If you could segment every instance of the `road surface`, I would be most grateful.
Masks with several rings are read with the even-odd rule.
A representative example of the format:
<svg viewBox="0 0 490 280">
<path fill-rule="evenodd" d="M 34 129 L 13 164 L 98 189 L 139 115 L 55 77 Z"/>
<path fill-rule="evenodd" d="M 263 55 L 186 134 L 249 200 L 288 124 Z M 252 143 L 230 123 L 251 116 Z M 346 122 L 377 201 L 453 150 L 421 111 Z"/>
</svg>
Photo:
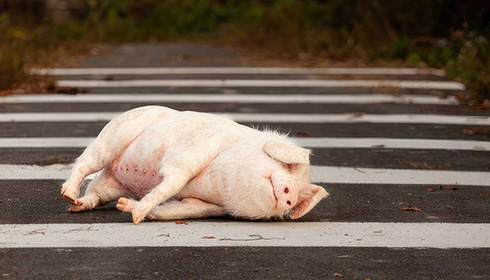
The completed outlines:
<svg viewBox="0 0 490 280">
<path fill-rule="evenodd" d="M 124 45 L 105 50 L 104 54 L 82 60 L 80 68 L 32 70 L 59 76 L 59 86 L 85 88 L 88 94 L 70 95 L 25 95 L 2 97 L 0 104 L 0 279 L 341 279 L 391 279 L 490 279 L 490 112 L 470 109 L 459 105 L 455 95 L 464 86 L 445 77 L 441 71 L 428 69 L 350 68 L 317 69 L 242 67 L 227 50 L 186 45 Z M 299 221 L 250 222 L 231 218 L 189 220 L 186 225 L 169 222 L 145 222 L 137 226 L 133 225 L 129 214 L 117 211 L 113 204 L 85 213 L 69 213 L 59 191 L 73 161 L 111 118 L 129 109 L 150 104 L 167 106 L 180 110 L 196 110 L 226 115 L 248 126 L 277 129 L 289 133 L 305 146 L 312 149 L 312 181 L 324 187 L 331 195 Z"/>
</svg>

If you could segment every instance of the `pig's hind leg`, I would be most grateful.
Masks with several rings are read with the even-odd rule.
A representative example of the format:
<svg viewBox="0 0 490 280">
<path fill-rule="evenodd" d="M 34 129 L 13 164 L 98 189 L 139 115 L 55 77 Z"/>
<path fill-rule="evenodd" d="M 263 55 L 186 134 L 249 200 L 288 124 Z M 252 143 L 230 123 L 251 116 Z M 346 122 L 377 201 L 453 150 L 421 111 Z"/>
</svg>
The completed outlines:
<svg viewBox="0 0 490 280">
<path fill-rule="evenodd" d="M 194 198 L 185 198 L 181 201 L 168 201 L 152 209 L 146 216 L 146 218 L 154 220 L 167 220 L 188 219 L 192 219 L 212 217 L 223 216 L 227 214 L 224 207 L 213 204 Z M 135 201 L 125 198 L 120 198 L 116 207 L 120 210 L 126 212 L 132 212 L 132 211 L 136 205 Z"/>
<path fill-rule="evenodd" d="M 168 114 L 174 113 L 174 110 L 168 108 L 156 106 L 147 106 L 134 109 L 126 112 L 110 121 L 102 130 L 95 141 L 89 145 L 77 161 L 68 180 L 63 184 L 61 193 L 66 201 L 74 205 L 82 204 L 76 199 L 79 188 L 85 177 L 101 170 L 108 165 L 114 160 L 150 125 L 160 118 Z"/>
<path fill-rule="evenodd" d="M 86 190 L 84 195 L 77 199 L 78 205 L 72 204 L 69 210 L 71 212 L 77 212 L 90 210 L 98 206 L 103 205 L 111 201 L 115 201 L 122 197 L 131 197 L 132 195 L 129 191 L 122 186 L 112 175 L 112 172 L 108 169 L 106 169 L 98 175 L 89 185 Z"/>
</svg>

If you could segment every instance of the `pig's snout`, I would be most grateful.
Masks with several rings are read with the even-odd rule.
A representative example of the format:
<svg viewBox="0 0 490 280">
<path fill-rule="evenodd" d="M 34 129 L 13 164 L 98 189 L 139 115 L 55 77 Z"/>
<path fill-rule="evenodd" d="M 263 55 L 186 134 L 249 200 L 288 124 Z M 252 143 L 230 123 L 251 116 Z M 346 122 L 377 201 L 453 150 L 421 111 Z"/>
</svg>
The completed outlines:
<svg viewBox="0 0 490 280">
<path fill-rule="evenodd" d="M 289 209 L 293 207 L 297 204 L 298 200 L 298 193 L 296 185 L 288 176 L 277 172 L 274 172 L 271 179 L 272 186 L 274 190 L 274 194 L 277 200 L 277 207 L 284 209 Z"/>
<path fill-rule="evenodd" d="M 290 187 L 286 185 L 286 186 L 278 188 L 280 189 L 276 194 L 278 201 L 278 206 L 285 209 L 289 209 L 295 206 L 298 200 L 298 195 L 294 187 Z"/>
</svg>

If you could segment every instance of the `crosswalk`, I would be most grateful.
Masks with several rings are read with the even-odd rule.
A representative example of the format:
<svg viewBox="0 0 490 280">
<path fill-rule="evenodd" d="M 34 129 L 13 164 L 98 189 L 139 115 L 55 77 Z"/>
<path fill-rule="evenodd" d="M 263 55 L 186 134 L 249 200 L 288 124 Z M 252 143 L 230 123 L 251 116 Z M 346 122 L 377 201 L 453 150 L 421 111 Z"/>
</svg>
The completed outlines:
<svg viewBox="0 0 490 280">
<path fill-rule="evenodd" d="M 371 104 L 384 103 L 407 104 L 424 104 L 457 105 L 459 104 L 456 98 L 452 96 L 442 99 L 435 96 L 405 95 L 372 94 L 366 95 L 350 95 L 346 94 L 340 95 L 319 95 L 315 94 L 305 95 L 250 95 L 236 94 L 232 95 L 214 94 L 208 94 L 204 95 L 200 94 L 146 94 L 135 93 L 131 94 L 108 94 L 86 95 L 61 96 L 55 95 L 22 95 L 12 96 L 3 100 L 3 103 L 11 104 L 34 103 L 71 103 L 75 102 L 92 103 L 109 102 L 113 103 L 134 102 L 170 102 L 193 103 L 232 103 L 245 104 L 249 103 L 274 104 L 274 103 L 287 104 L 315 103 L 320 104 Z"/>
<path fill-rule="evenodd" d="M 255 247 L 384 247 L 398 248 L 417 247 L 449 249 L 453 248 L 464 248 L 489 247 L 488 239 L 485 235 L 490 229 L 490 225 L 486 224 L 445 223 L 441 224 L 421 223 L 414 224 L 406 223 L 327 223 L 310 222 L 304 223 L 274 223 L 206 222 L 188 223 L 185 230 L 174 225 L 166 223 L 152 223 L 136 227 L 130 224 L 107 223 L 89 224 L 44 224 L 8 225 L 4 226 L 4 230 L 18 232 L 7 236 L 5 247 L 26 248 L 59 248 L 124 247 L 142 246 L 151 247 L 165 247 L 184 246 L 189 247 L 248 246 L 251 241 Z M 163 231 L 168 239 L 165 243 L 159 237 Z M 251 233 L 244 236 L 243 232 Z M 432 241 L 430 237 L 438 238 Z"/>
<path fill-rule="evenodd" d="M 490 125 L 490 117 L 480 116 L 461 116 L 439 115 L 413 114 L 415 115 L 398 114 L 384 115 L 364 114 L 360 115 L 356 114 L 351 115 L 347 114 L 299 114 L 277 113 L 273 114 L 263 113 L 228 113 L 216 112 L 215 114 L 230 118 L 238 122 L 249 122 L 262 123 L 266 122 L 273 123 L 370 123 L 395 123 L 426 124 L 447 124 L 486 125 Z M 27 122 L 31 123 L 42 122 L 55 122 L 61 120 L 75 122 L 92 121 L 109 121 L 123 112 L 92 112 L 88 113 L 80 112 L 74 113 L 70 112 L 64 113 L 50 113 L 52 112 L 38 113 L 5 113 L 0 115 L 0 122 Z"/>
<path fill-rule="evenodd" d="M 0 98 L 0 262 L 1 271 L 20 279 L 34 276 L 10 264 L 30 254 L 55 258 L 59 254 L 90 256 L 97 253 L 115 253 L 108 258 L 113 265 L 122 266 L 133 250 L 145 250 L 152 254 L 176 255 L 181 249 L 188 256 L 208 248 L 210 259 L 202 262 L 196 270 L 205 275 L 191 274 L 188 278 L 212 278 L 212 271 L 203 271 L 203 266 L 218 265 L 212 258 L 223 248 L 230 250 L 229 267 L 231 273 L 257 266 L 253 258 L 260 260 L 276 251 L 285 253 L 274 257 L 282 261 L 277 267 L 285 267 L 293 251 L 306 257 L 294 264 L 298 271 L 311 269 L 309 253 L 326 261 L 329 265 L 318 267 L 314 278 L 329 278 L 336 269 L 352 269 L 352 275 L 362 275 L 361 256 L 368 262 L 390 262 L 399 259 L 398 264 L 413 265 L 409 258 L 431 258 L 422 270 L 433 271 L 435 278 L 446 276 L 446 270 L 457 270 L 457 265 L 449 268 L 444 263 L 436 265 L 433 256 L 458 255 L 475 260 L 473 277 L 490 277 L 490 268 L 482 268 L 475 264 L 490 257 L 490 112 L 473 110 L 459 105 L 454 93 L 465 89 L 462 84 L 445 78 L 443 72 L 433 69 L 363 68 L 306 68 L 190 67 L 186 68 L 82 68 L 32 69 L 31 73 L 57 75 L 59 86 L 85 88 L 89 93 L 73 95 L 48 94 L 7 96 Z M 305 217 L 297 221 L 248 222 L 229 218 L 189 221 L 185 225 L 168 222 L 148 222 L 134 227 L 128 214 L 120 213 L 110 205 L 100 210 L 78 214 L 69 214 L 59 193 L 60 185 L 68 175 L 73 162 L 109 120 L 128 109 L 150 104 L 167 106 L 180 110 L 197 110 L 222 115 L 249 126 L 274 129 L 289 133 L 298 144 L 313 150 L 311 174 L 312 182 L 322 185 L 331 195 Z M 88 260 L 80 260 L 85 266 L 81 278 L 96 278 L 98 265 Z M 390 278 L 393 272 L 365 265 L 381 278 Z M 170 277 L 172 265 L 157 267 L 142 265 Z M 67 270 L 77 267 L 60 259 L 58 269 Z M 137 278 L 133 273 L 121 268 L 126 277 Z M 345 260 L 345 266 L 336 262 L 338 258 Z M 127 256 L 117 248 L 127 248 Z M 244 263 L 237 267 L 231 264 L 240 261 Z M 416 274 L 401 277 L 416 279 Z M 372 250 L 373 256 L 366 255 L 367 249 Z"/>
</svg>

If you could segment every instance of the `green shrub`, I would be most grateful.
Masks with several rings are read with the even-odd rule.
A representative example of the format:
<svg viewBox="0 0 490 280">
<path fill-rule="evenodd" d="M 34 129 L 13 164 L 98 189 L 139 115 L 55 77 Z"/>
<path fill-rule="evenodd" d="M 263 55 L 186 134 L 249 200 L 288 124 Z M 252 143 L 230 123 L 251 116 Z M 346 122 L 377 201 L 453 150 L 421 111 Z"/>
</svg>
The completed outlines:
<svg viewBox="0 0 490 280">
<path fill-rule="evenodd" d="M 449 75 L 464 82 L 475 98 L 489 97 L 488 86 L 488 39 L 490 35 L 490 5 L 479 1 L 445 0 L 419 2 L 378 0 L 368 1 L 354 0 L 305 0 L 301 1 L 287 0 L 161 0 L 73 0 L 72 18 L 59 22 L 51 22 L 42 17 L 44 13 L 41 0 L 4 0 L 0 6 L 0 31 L 4 36 L 0 36 L 0 88 L 10 87 L 26 79 L 23 68 L 39 59 L 39 50 L 54 52 L 67 41 L 106 42 L 163 41 L 178 39 L 206 39 L 223 38 L 240 45 L 298 57 L 298 53 L 327 54 L 336 59 L 353 58 L 367 60 L 386 59 L 403 61 L 413 65 L 446 68 Z"/>
<path fill-rule="evenodd" d="M 7 13 L 0 14 L 0 31 L 2 35 L 0 40 L 0 90 L 9 88 L 14 85 L 18 85 L 18 82 L 23 80 L 25 76 L 23 69 L 25 64 L 26 55 L 25 51 L 26 33 L 21 29 L 10 28 L 8 25 L 9 18 Z"/>
<path fill-rule="evenodd" d="M 447 64 L 446 69 L 448 76 L 452 77 L 464 83 L 472 99 L 481 100 L 484 98 L 490 98 L 490 44 L 488 40 L 482 36 L 476 37 L 473 35 L 468 36 L 470 37 L 464 39 L 464 43 L 458 54 L 450 58 Z"/>
</svg>

